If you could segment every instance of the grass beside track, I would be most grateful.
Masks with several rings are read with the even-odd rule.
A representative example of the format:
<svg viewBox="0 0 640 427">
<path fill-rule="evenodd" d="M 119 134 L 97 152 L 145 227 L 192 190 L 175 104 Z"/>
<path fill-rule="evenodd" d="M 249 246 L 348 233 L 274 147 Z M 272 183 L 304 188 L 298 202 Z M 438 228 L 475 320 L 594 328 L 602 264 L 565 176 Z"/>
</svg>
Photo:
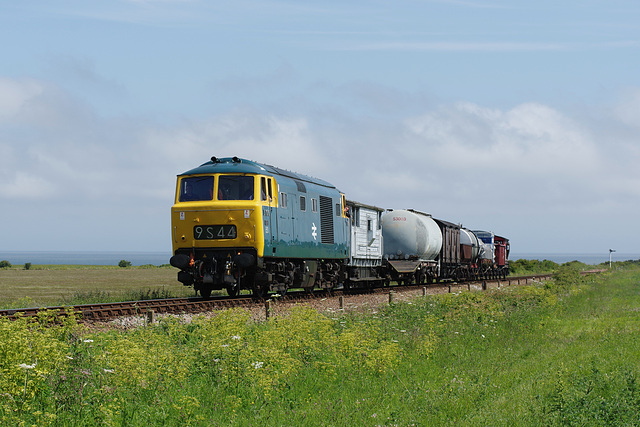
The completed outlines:
<svg viewBox="0 0 640 427">
<path fill-rule="evenodd" d="M 23 318 L 12 322 L 0 318 L 0 424 L 71 425 L 217 425 L 312 426 L 395 425 L 407 426 L 452 425 L 530 426 L 547 425 L 640 425 L 640 267 L 628 264 L 615 272 L 581 277 L 575 268 L 560 268 L 553 281 L 531 286 L 512 286 L 494 290 L 432 295 L 360 312 L 319 313 L 301 306 L 262 322 L 252 322 L 246 310 L 225 310 L 210 318 L 198 317 L 186 325 L 171 317 L 135 330 L 102 332 L 86 330 L 72 322 L 42 327 Z"/>
<path fill-rule="evenodd" d="M 55 265 L 34 265 L 28 270 L 18 268 L 0 269 L 0 308 L 14 308 L 65 305 L 144 299 L 152 296 L 163 297 L 178 297 L 195 295 L 193 289 L 184 287 L 176 278 L 176 269 L 172 267 L 140 266 L 123 268 L 115 266 Z"/>
</svg>

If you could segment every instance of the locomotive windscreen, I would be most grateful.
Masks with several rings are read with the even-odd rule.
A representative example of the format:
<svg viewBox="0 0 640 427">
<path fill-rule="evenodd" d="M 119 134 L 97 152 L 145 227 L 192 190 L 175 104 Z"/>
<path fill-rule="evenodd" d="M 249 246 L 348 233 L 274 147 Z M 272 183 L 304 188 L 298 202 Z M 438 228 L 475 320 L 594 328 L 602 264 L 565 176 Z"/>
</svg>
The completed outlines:
<svg viewBox="0 0 640 427">
<path fill-rule="evenodd" d="M 254 176 L 224 175 L 219 176 L 218 191 L 218 200 L 252 200 L 254 197 Z"/>
<path fill-rule="evenodd" d="M 180 188 L 179 201 L 181 202 L 213 200 L 214 176 L 207 176 L 205 177 L 195 177 L 183 178 L 180 182 Z"/>
</svg>

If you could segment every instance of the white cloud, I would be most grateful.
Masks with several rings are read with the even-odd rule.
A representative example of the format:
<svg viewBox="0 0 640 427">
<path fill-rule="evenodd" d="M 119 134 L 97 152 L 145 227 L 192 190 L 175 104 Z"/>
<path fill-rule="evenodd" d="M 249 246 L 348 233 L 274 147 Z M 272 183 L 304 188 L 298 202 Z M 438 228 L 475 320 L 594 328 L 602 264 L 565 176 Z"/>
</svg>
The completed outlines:
<svg viewBox="0 0 640 427">
<path fill-rule="evenodd" d="M 12 177 L 4 176 L 4 183 L 0 187 L 0 198 L 15 199 L 30 199 L 34 200 L 53 199 L 56 195 L 56 190 L 54 185 L 42 177 L 18 170 Z"/>
<path fill-rule="evenodd" d="M 42 84 L 37 81 L 30 79 L 11 79 L 0 77 L 0 124 L 4 122 L 9 122 L 16 118 L 32 100 L 43 93 L 44 89 Z"/>
<path fill-rule="evenodd" d="M 638 96 L 627 98 L 596 123 L 539 103 L 523 103 L 505 111 L 468 102 L 423 107 L 423 113 L 403 118 L 356 117 L 347 110 L 310 108 L 290 113 L 262 113 L 247 108 L 200 120 L 160 123 L 132 118 L 104 118 L 63 91 L 36 81 L 25 83 L 4 79 L 0 87 L 15 101 L 3 103 L 3 113 L 23 116 L 24 121 L 0 126 L 13 131 L 1 133 L 0 201 L 14 209 L 1 215 L 3 222 L 21 224 L 20 211 L 34 207 L 22 204 L 41 201 L 51 233 L 99 224 L 106 234 L 100 238 L 117 246 L 119 232 L 130 242 L 164 242 L 176 175 L 206 162 L 211 156 L 238 156 L 313 176 L 333 183 L 351 199 L 386 208 L 413 208 L 432 213 L 436 217 L 512 234 L 524 245 L 543 245 L 548 233 L 580 234 L 592 219 L 613 212 L 629 215 L 637 211 L 640 181 L 637 165 L 640 153 L 634 116 Z M 601 136 L 616 134 L 615 150 Z M 141 230 L 138 219 L 144 217 L 147 225 Z"/>
</svg>

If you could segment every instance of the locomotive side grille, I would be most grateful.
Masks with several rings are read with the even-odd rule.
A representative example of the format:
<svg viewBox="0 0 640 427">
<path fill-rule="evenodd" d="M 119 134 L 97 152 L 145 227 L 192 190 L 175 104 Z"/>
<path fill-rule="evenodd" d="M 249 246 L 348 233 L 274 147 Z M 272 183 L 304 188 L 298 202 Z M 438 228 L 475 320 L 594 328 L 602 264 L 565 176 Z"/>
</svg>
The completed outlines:
<svg viewBox="0 0 640 427">
<path fill-rule="evenodd" d="M 320 203 L 321 237 L 321 243 L 332 244 L 334 243 L 333 216 L 332 198 L 324 196 L 320 196 L 319 199 Z"/>
</svg>

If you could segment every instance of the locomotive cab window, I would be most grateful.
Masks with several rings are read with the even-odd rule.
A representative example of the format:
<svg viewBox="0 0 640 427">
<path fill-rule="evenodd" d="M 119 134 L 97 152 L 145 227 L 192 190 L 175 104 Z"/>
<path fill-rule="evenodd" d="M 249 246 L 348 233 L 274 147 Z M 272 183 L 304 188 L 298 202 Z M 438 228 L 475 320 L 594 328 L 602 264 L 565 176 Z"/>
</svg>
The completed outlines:
<svg viewBox="0 0 640 427">
<path fill-rule="evenodd" d="M 181 179 L 179 191 L 179 202 L 200 201 L 213 200 L 214 176 L 206 176 L 204 177 L 190 177 Z"/>
<path fill-rule="evenodd" d="M 220 175 L 218 181 L 218 191 L 217 196 L 218 200 L 254 200 L 254 176 L 224 175 Z"/>
<path fill-rule="evenodd" d="M 300 196 L 300 210 L 302 211 L 306 211 L 306 198 L 304 196 Z"/>
</svg>

